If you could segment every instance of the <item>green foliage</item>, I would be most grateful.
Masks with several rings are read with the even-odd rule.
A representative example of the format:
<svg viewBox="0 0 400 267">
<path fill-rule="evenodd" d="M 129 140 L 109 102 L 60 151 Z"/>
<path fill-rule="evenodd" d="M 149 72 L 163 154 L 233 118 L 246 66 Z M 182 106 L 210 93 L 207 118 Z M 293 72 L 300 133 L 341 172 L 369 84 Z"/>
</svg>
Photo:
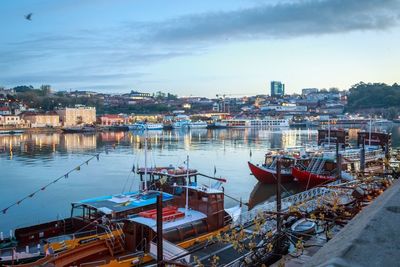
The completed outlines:
<svg viewBox="0 0 400 267">
<path fill-rule="evenodd" d="M 350 92 L 348 98 L 348 103 L 347 110 L 352 111 L 361 109 L 382 108 L 399 108 L 400 104 L 400 86 L 396 83 L 391 86 L 383 83 L 367 83 L 360 82 L 350 88 Z M 391 110 L 392 116 L 394 112 L 394 109 Z"/>
</svg>

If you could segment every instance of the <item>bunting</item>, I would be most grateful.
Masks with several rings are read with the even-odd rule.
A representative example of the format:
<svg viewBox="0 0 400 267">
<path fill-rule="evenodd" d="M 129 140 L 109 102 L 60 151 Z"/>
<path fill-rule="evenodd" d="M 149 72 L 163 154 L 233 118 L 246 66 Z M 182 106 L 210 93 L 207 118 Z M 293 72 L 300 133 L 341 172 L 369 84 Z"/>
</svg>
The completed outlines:
<svg viewBox="0 0 400 267">
<path fill-rule="evenodd" d="M 14 206 L 21 204 L 21 203 L 29 198 L 33 198 L 38 192 L 46 190 L 49 186 L 56 183 L 63 178 L 67 179 L 69 176 L 69 174 L 75 171 L 79 171 L 83 165 L 88 165 L 91 160 L 95 159 L 95 157 L 98 161 L 100 157 L 100 154 L 98 153 L 74 168 L 69 171 L 68 172 L 53 180 L 49 183 L 43 186 L 39 189 L 35 191 L 15 202 L 11 204 L 7 207 L 1 210 L 1 214 L 6 214 L 9 209 Z"/>
<path fill-rule="evenodd" d="M 83 165 L 88 165 L 91 160 L 95 159 L 100 160 L 100 152 L 94 155 L 90 158 L 77 166 L 66 173 L 60 176 L 53 180 L 49 183 L 44 186 L 21 199 L 13 203 L 1 210 L 1 214 L 6 214 L 9 209 L 14 206 L 18 205 L 22 202 L 29 198 L 33 198 L 34 197 L 36 193 L 43 191 L 49 187 L 50 185 L 54 184 L 63 178 L 67 179 L 68 178 L 70 173 L 74 172 L 79 171 Z M 112 146 L 115 149 L 117 145 L 118 145 L 120 141 L 125 135 L 124 135 L 115 142 Z M 106 146 L 105 153 L 108 154 L 108 150 Z M 134 168 L 133 166 L 133 170 L 134 172 Z"/>
</svg>

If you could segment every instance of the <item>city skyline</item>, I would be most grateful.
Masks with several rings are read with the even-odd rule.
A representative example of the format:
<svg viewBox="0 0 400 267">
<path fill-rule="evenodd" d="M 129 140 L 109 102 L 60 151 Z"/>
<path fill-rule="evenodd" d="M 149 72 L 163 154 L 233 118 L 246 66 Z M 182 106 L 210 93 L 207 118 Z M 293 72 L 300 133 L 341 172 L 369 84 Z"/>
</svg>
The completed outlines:
<svg viewBox="0 0 400 267">
<path fill-rule="evenodd" d="M 1 27 L 0 33 L 4 38 L 0 45 L 1 63 L 0 86 L 51 84 L 55 90 L 90 90 L 102 92 L 121 93 L 132 89 L 145 92 L 165 91 L 182 95 L 202 95 L 210 97 L 216 94 L 269 94 L 271 80 L 283 81 L 287 94 L 300 93 L 302 88 L 326 88 L 335 87 L 346 89 L 359 82 L 384 82 L 390 84 L 396 82 L 400 59 L 399 53 L 395 53 L 400 35 L 399 14 L 400 1 L 394 0 L 367 0 L 362 2 L 353 0 L 297 1 L 217 1 L 116 1 L 90 0 L 82 1 L 4 1 L 0 4 L 3 11 L 0 22 L 9 27 Z M 32 12 L 31 22 L 23 17 Z"/>
</svg>

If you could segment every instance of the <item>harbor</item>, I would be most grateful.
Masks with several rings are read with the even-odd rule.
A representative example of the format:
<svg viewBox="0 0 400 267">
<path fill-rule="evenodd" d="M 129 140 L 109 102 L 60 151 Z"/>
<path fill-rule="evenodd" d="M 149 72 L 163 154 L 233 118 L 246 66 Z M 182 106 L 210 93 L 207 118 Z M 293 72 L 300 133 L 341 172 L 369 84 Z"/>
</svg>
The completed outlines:
<svg viewBox="0 0 400 267">
<path fill-rule="evenodd" d="M 397 174 L 385 168 L 384 158 L 390 157 L 386 151 L 398 142 L 396 128 L 390 130 L 394 135 L 393 141 L 390 133 L 380 135 L 361 130 L 344 134 L 340 131 L 304 129 L 256 130 L 245 128 L 241 129 L 187 129 L 176 131 L 149 131 L 86 133 L 53 133 L 45 135 L 9 135 L 3 137 L 4 162 L 25 164 L 24 155 L 32 153 L 48 159 L 47 168 L 53 168 L 54 160 L 61 157 L 76 163 L 85 157 L 85 160 L 46 185 L 33 192 L 2 210 L 3 218 L 10 218 L 9 231 L 5 229 L 1 234 L 4 241 L 16 239 L 24 251 L 12 252 L 3 241 L 2 257 L 4 264 L 34 266 L 40 263 L 52 266 L 68 266 L 72 264 L 82 266 L 131 266 L 153 264 L 161 261 L 165 264 L 188 266 L 246 266 L 286 262 L 287 266 L 302 266 L 317 250 L 307 248 L 317 241 L 319 248 L 335 235 L 355 216 L 392 184 Z M 320 176 L 325 168 L 331 168 L 328 162 L 341 162 L 341 171 L 332 171 L 332 178 L 303 183 L 295 175 L 295 180 L 282 180 L 286 164 L 295 164 L 283 159 L 288 156 L 274 156 L 268 168 L 275 168 L 274 180 L 261 180 L 246 163 L 262 160 L 266 151 L 289 151 L 294 156 L 305 143 L 307 147 L 296 166 L 310 166 L 305 169 Z M 65 207 L 64 214 L 55 212 L 50 216 L 50 208 L 42 213 L 35 209 L 23 211 L 24 216 L 30 212 L 36 215 L 43 214 L 39 222 L 18 219 L 26 224 L 13 229 L 15 218 L 13 214 L 20 214 L 24 206 L 32 206 L 43 197 L 47 207 L 52 208 L 48 203 L 48 195 L 55 198 L 59 186 L 72 186 L 68 183 L 81 183 L 74 194 L 73 186 L 69 188 L 72 211 Z M 105 173 L 110 179 L 102 179 L 104 196 L 96 185 L 96 192 L 85 191 L 80 176 L 95 177 L 84 181 L 89 191 Z M 201 165 L 206 154 L 210 156 L 210 145 L 217 158 L 212 165 Z M 159 258 L 154 251 L 160 248 L 156 233 L 161 231 L 164 237 L 161 247 L 164 257 Z M 181 155 L 178 163 L 172 164 L 171 155 L 163 161 L 162 156 L 171 153 Z M 189 235 L 183 232 L 187 224 L 199 228 Z M 37 230 L 49 226 L 45 221 L 54 221 L 53 230 Z M 105 214 L 110 220 L 106 227 L 100 214 Z M 138 234 L 154 241 L 150 244 L 138 238 Z M 311 226 L 315 228 L 304 233 L 295 231 Z M 381 164 L 382 171 L 371 165 L 369 161 Z M 116 173 L 125 173 L 118 185 Z M 233 160 L 238 160 L 238 166 L 231 168 Z M 110 165 L 115 167 L 109 175 L 103 171 L 110 171 Z M 157 201 L 162 191 L 163 202 Z M 173 229 L 184 227 L 175 234 Z M 348 144 L 361 150 L 347 148 Z M 10 194 L 10 203 L 16 199 Z M 269 189 L 259 196 L 263 188 Z M 35 223 L 39 229 L 29 227 Z M 118 190 L 110 189 L 113 183 Z M 363 169 L 362 180 L 358 176 Z M 361 164 L 353 165 L 361 159 Z M 238 158 L 239 150 L 243 155 Z M 74 196 L 78 192 L 82 197 Z"/>
</svg>

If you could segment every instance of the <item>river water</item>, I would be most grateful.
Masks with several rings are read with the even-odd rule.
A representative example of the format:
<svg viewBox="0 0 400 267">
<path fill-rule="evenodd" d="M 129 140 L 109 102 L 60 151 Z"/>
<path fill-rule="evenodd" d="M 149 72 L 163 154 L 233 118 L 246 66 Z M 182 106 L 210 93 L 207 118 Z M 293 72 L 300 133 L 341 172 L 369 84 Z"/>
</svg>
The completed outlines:
<svg viewBox="0 0 400 267">
<path fill-rule="evenodd" d="M 132 166 L 144 166 L 143 133 L 131 132 L 102 132 L 93 134 L 27 133 L 16 135 L 0 135 L 0 227 L 0 231 L 8 233 L 9 229 L 69 216 L 71 202 L 98 196 L 114 194 L 137 189 L 139 185 L 139 177 L 132 172 Z M 251 175 L 247 165 L 247 161 L 261 162 L 268 149 L 293 147 L 308 143 L 316 142 L 316 130 L 308 129 L 279 129 L 275 130 L 235 129 L 213 130 L 197 129 L 195 130 L 169 131 L 149 131 L 150 149 L 148 153 L 148 166 L 183 166 L 188 154 L 190 158 L 190 168 L 194 168 L 202 173 L 213 176 L 215 167 L 217 177 L 224 177 L 228 181 L 224 186 L 226 194 L 254 205 L 260 201 L 273 200 L 276 188 L 267 185 L 257 184 L 257 180 Z M 393 141 L 394 146 L 400 145 L 400 127 L 392 127 Z M 283 195 L 300 191 L 296 184 L 287 184 Z M 10 208 L 3 214 L 1 210 L 36 191 L 39 192 Z M 40 191 L 40 189 L 62 175 L 73 169 L 67 178 L 63 178 Z M 237 205 L 236 201 L 225 197 L 225 208 Z M 200 178 L 198 183 L 209 185 L 209 179 Z M 85 162 L 100 152 L 99 159 L 94 158 L 86 164 Z M 84 163 L 77 171 L 76 166 Z M 350 132 L 350 137 L 354 137 L 355 133 Z"/>
</svg>

